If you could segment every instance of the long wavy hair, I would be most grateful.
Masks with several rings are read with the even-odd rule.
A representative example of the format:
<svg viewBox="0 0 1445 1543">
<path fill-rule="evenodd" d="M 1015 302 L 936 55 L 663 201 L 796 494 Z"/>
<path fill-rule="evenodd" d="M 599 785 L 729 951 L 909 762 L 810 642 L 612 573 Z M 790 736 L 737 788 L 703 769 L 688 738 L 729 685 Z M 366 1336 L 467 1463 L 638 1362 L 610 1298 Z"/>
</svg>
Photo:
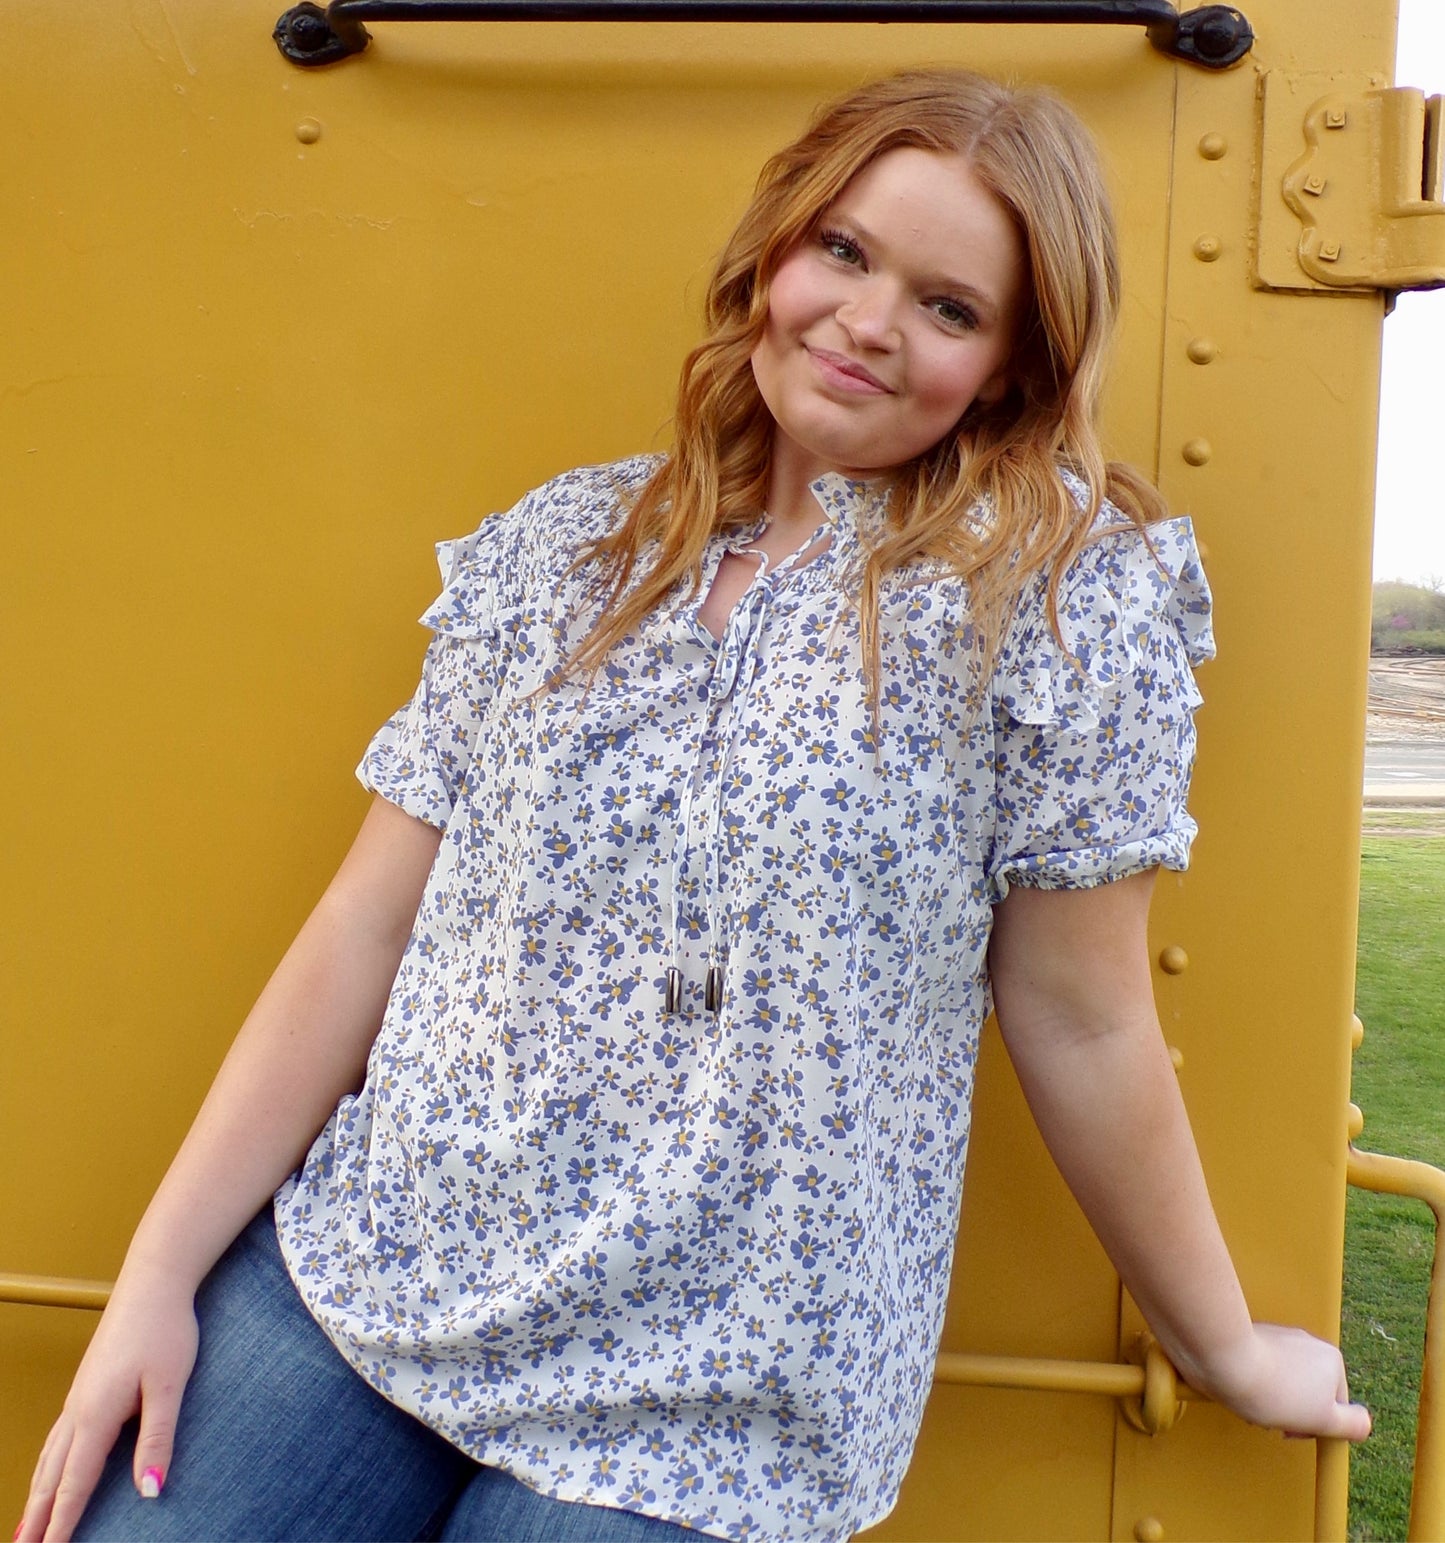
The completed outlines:
<svg viewBox="0 0 1445 1543">
<path fill-rule="evenodd" d="M 1104 460 L 1098 434 L 1099 403 L 1118 309 L 1119 277 L 1115 228 L 1096 152 L 1086 129 L 1066 105 L 1041 88 L 1008 86 L 962 70 L 902 73 L 867 85 L 821 108 L 805 133 L 765 163 L 750 204 L 721 255 L 706 295 L 706 337 L 683 364 L 674 421 L 674 448 L 639 492 L 619 529 L 587 550 L 582 561 L 596 563 L 605 607 L 569 664 L 588 673 L 683 581 L 700 588 L 703 554 L 713 534 L 752 524 L 764 510 L 774 423 L 759 393 L 749 361 L 766 328 L 770 283 L 782 259 L 811 233 L 854 176 L 877 157 L 901 146 L 960 156 L 1016 222 L 1027 255 L 1030 293 L 1008 368 L 1008 389 L 997 403 L 976 402 L 936 445 L 892 474 L 887 521 L 868 551 L 855 594 L 870 701 L 878 701 L 878 599 L 885 576 L 920 558 L 941 559 L 967 581 L 981 661 L 986 666 L 1026 583 L 1042 569 L 1050 571 L 1049 616 L 1058 635 L 1057 578 L 1087 541 L 1104 497 L 1141 527 L 1165 513 L 1161 495 L 1134 469 Z M 1061 481 L 1060 467 L 1070 469 L 1088 490 L 1082 506 Z"/>
</svg>

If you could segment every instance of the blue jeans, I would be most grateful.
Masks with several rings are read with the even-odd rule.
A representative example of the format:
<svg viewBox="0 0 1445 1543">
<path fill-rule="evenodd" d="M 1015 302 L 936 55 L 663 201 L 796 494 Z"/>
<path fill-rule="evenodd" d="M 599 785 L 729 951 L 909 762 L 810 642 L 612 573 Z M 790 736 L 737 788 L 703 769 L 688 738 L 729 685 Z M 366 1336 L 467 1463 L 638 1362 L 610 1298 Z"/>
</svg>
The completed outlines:
<svg viewBox="0 0 1445 1543">
<path fill-rule="evenodd" d="M 492 1540 L 496 1543 L 668 1543 L 698 1534 L 657 1519 L 608 1508 L 546 1498 L 499 1470 L 479 1465 L 428 1427 L 381 1397 L 342 1359 L 301 1302 L 282 1261 L 269 1205 L 236 1240 L 197 1293 L 200 1353 L 182 1404 L 172 1465 L 159 1499 L 140 1500 L 132 1480 L 135 1423 L 125 1429 L 74 1537 L 105 1540 Z"/>
</svg>

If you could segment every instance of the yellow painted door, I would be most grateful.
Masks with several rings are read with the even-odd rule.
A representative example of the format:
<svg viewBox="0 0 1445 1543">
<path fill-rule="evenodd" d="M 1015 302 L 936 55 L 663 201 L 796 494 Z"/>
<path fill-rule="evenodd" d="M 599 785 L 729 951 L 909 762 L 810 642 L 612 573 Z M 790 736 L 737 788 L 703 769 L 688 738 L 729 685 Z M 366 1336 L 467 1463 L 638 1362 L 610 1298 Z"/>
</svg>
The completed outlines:
<svg viewBox="0 0 1445 1543">
<path fill-rule="evenodd" d="M 558 469 L 666 444 L 671 392 L 709 267 L 763 160 L 826 94 L 893 66 L 946 61 L 1049 83 L 1074 103 L 1104 143 L 1123 229 L 1127 301 L 1108 419 L 1111 453 L 1140 463 L 1199 524 L 1217 597 L 1221 658 L 1204 672 L 1196 867 L 1161 884 L 1155 915 L 1159 1001 L 1223 1220 L 1257 1312 L 1331 1333 L 1337 1320 L 1379 295 L 1262 291 L 1252 249 L 1261 80 L 1268 71 L 1366 84 L 1392 57 L 1392 0 L 1255 0 L 1253 54 L 1224 74 L 1168 61 L 1134 27 L 378 24 L 366 55 L 313 71 L 286 62 L 270 41 L 280 0 L 138 0 L 66 7 L 0 0 L 0 477 L 5 535 L 5 1023 L 0 1094 L 0 1271 L 106 1279 L 245 1010 L 345 848 L 365 804 L 349 773 L 371 729 L 409 693 L 424 639 L 413 623 L 436 586 L 430 549 Z M 1128 1537 L 1307 1538 L 1314 1527 L 1314 1452 L 1200 1407 L 1167 1436 L 1136 1436 L 1105 1397 L 938 1387 L 901 1506 L 876 1535 L 895 1539 Z M 1115 1362 L 1138 1328 L 1113 1274 L 1040 1149 L 995 1040 L 985 1055 L 946 1349 Z M 92 1323 L 87 1311 L 0 1302 L 0 1487 L 17 1514 L 29 1467 Z"/>
</svg>

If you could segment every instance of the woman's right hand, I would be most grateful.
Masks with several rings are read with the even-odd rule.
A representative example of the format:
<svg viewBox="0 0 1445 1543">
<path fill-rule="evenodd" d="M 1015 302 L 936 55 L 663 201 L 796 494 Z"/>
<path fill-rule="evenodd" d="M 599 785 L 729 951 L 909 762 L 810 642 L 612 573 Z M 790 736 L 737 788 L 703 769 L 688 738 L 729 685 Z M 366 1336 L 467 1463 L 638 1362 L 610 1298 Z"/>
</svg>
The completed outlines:
<svg viewBox="0 0 1445 1543">
<path fill-rule="evenodd" d="M 123 1423 L 139 1411 L 140 1429 L 133 1474 L 138 1491 L 149 1468 L 168 1472 L 181 1396 L 193 1369 L 198 1342 L 193 1292 L 237 1235 L 301 1161 L 343 1094 L 359 1086 L 441 837 L 441 831 L 377 797 L 346 859 L 249 1015 L 170 1170 L 139 1225 L 109 1304 L 41 1454 L 18 1537 L 32 1542 L 68 1539 L 83 1512 Z"/>
<path fill-rule="evenodd" d="M 196 1359 L 199 1338 L 192 1293 L 169 1286 L 127 1282 L 122 1275 L 81 1363 L 63 1408 L 42 1449 L 17 1537 L 29 1543 L 66 1543 L 84 1511 L 124 1423 L 139 1412 L 140 1423 L 132 1476 L 139 1492 L 148 1470 L 156 1470 L 159 1485 L 169 1471 L 180 1400 Z"/>
</svg>

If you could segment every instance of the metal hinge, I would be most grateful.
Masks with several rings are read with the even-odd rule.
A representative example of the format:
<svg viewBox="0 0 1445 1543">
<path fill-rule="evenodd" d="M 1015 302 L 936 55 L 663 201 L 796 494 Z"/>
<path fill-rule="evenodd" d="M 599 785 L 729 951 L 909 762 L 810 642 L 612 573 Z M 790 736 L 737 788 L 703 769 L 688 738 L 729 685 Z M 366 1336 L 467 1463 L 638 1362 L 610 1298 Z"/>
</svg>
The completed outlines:
<svg viewBox="0 0 1445 1543">
<path fill-rule="evenodd" d="M 1328 89 L 1330 78 L 1269 71 L 1263 78 L 1259 200 L 1255 238 L 1257 279 L 1262 288 L 1291 290 L 1366 292 L 1445 287 L 1445 136 L 1442 130 L 1442 98 L 1412 88 Z"/>
</svg>

